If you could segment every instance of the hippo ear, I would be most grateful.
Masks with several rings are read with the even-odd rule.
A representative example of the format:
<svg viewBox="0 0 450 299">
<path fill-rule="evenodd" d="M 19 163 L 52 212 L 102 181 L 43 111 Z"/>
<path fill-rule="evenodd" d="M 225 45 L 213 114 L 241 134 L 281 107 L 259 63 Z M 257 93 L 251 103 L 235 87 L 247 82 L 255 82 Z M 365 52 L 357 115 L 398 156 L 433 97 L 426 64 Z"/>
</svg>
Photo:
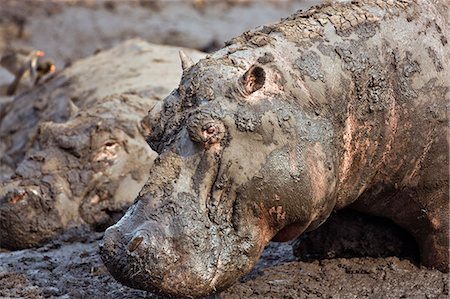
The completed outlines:
<svg viewBox="0 0 450 299">
<path fill-rule="evenodd" d="M 266 76 L 265 72 L 263 68 L 259 66 L 254 65 L 249 68 L 249 69 L 242 77 L 240 81 L 243 85 L 245 94 L 248 95 L 258 90 L 264 86 Z"/>
<path fill-rule="evenodd" d="M 184 51 L 180 50 L 179 53 L 180 58 L 182 67 L 183 72 L 184 71 L 191 67 L 194 63 L 193 61 Z"/>
</svg>

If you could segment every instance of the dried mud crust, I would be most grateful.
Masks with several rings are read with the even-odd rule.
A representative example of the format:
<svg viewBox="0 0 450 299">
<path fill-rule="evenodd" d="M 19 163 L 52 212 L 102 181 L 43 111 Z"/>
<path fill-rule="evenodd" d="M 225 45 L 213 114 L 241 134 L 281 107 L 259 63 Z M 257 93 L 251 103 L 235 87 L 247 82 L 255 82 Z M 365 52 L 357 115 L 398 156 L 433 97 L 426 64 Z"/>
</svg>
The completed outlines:
<svg viewBox="0 0 450 299">
<path fill-rule="evenodd" d="M 308 262 L 296 261 L 289 244 L 285 243 L 271 243 L 265 250 L 261 259 L 253 271 L 232 287 L 214 298 L 362 298 L 448 298 L 448 275 L 435 270 L 419 268 L 407 260 L 401 260 L 395 257 L 385 258 L 362 258 L 318 260 Z M 78 227 L 67 231 L 58 238 L 40 248 L 0 253 L 0 298 L 161 298 L 153 294 L 129 288 L 118 283 L 110 276 L 98 255 L 98 243 L 103 233 L 94 233 L 83 227 Z"/>
</svg>

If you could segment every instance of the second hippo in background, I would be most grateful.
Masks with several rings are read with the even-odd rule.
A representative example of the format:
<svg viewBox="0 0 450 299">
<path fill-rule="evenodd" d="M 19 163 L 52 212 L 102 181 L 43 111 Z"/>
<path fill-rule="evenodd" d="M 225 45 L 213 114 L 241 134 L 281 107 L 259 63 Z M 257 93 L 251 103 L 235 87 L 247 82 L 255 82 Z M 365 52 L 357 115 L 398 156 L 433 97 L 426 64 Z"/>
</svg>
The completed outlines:
<svg viewBox="0 0 450 299">
<path fill-rule="evenodd" d="M 349 206 L 369 214 L 389 218 L 410 233 L 418 243 L 423 265 L 448 271 L 449 238 L 448 123 L 447 110 L 450 80 L 448 33 L 444 19 L 430 2 L 424 0 L 410 1 L 382 1 L 368 0 L 326 4 L 294 15 L 278 23 L 261 27 L 233 39 L 228 46 L 193 65 L 185 57 L 183 75 L 179 85 L 149 117 L 152 127 L 148 143 L 159 154 L 148 181 L 134 204 L 117 224 L 107 229 L 101 247 L 103 261 L 113 276 L 125 285 L 175 297 L 200 297 L 219 291 L 231 285 L 254 266 L 268 242 L 290 240 L 321 225 L 333 211 Z"/>
<path fill-rule="evenodd" d="M 148 44 L 141 40 L 130 40 L 110 50 L 101 52 L 96 55 L 76 62 L 46 83 L 18 96 L 15 100 L 0 108 L 0 151 L 2 175 L 0 182 L 0 247 L 11 249 L 20 249 L 37 245 L 46 241 L 72 225 L 87 224 L 96 230 L 102 230 L 116 222 L 133 201 L 146 181 L 156 155 L 147 144 L 144 136 L 149 132 L 142 119 L 155 104 L 176 85 L 181 71 L 178 66 L 178 48 Z M 197 58 L 203 57 L 203 53 L 186 50 Z M 8 179 L 7 172 L 13 173 Z"/>
</svg>

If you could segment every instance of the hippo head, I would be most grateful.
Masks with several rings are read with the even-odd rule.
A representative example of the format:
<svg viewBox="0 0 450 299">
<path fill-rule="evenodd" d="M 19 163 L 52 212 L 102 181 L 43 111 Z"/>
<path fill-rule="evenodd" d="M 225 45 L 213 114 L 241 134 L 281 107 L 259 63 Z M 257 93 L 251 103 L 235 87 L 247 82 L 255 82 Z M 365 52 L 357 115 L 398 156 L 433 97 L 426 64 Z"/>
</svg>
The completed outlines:
<svg viewBox="0 0 450 299">
<path fill-rule="evenodd" d="M 117 221 L 126 209 L 133 201 L 144 184 L 150 168 L 156 155 L 146 144 L 140 121 L 142 117 L 133 113 L 121 102 L 125 100 L 119 96 L 111 96 L 103 100 L 103 104 L 86 111 L 80 111 L 67 121 L 62 123 L 50 122 L 42 122 L 34 146 L 17 168 L 15 178 L 0 185 L 0 246 L 10 249 L 20 249 L 33 246 L 46 241 L 73 224 L 85 223 L 96 229 L 104 229 Z M 138 106 L 139 100 L 130 96 L 126 99 Z M 118 117 L 113 117 L 110 109 L 114 106 Z"/>
<path fill-rule="evenodd" d="M 275 66 L 250 64 L 243 59 L 234 64 L 226 58 L 213 58 L 209 57 L 192 66 L 186 66 L 179 87 L 166 98 L 160 107 L 149 113 L 151 132 L 147 142 L 159 155 L 150 173 L 149 179 L 135 202 L 119 222 L 107 229 L 100 245 L 101 256 L 108 269 L 117 280 L 129 286 L 171 296 L 195 297 L 207 295 L 223 289 L 235 282 L 255 265 L 262 251 L 271 239 L 281 241 L 293 238 L 306 229 L 316 226 L 324 220 L 333 208 L 334 172 L 334 159 L 328 142 L 332 135 L 329 124 L 313 113 L 301 111 L 299 102 L 283 88 L 283 79 Z"/>
</svg>

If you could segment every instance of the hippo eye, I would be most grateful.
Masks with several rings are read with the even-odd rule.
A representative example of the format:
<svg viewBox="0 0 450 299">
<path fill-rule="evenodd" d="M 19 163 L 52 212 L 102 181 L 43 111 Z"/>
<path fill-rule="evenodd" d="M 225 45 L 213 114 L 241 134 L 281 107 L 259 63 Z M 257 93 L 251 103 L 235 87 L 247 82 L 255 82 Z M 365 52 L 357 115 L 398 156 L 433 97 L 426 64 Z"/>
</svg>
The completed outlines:
<svg viewBox="0 0 450 299">
<path fill-rule="evenodd" d="M 210 119 L 205 119 L 204 116 L 199 114 L 191 118 L 189 122 L 188 129 L 189 134 L 192 140 L 198 142 L 203 143 L 207 147 L 212 144 L 221 142 L 220 141 L 224 138 L 226 130 L 224 124 L 220 120 Z"/>
<path fill-rule="evenodd" d="M 210 123 L 211 124 L 208 124 L 203 128 L 204 132 L 205 132 L 211 135 L 215 133 L 217 130 L 214 124 Z"/>
</svg>

